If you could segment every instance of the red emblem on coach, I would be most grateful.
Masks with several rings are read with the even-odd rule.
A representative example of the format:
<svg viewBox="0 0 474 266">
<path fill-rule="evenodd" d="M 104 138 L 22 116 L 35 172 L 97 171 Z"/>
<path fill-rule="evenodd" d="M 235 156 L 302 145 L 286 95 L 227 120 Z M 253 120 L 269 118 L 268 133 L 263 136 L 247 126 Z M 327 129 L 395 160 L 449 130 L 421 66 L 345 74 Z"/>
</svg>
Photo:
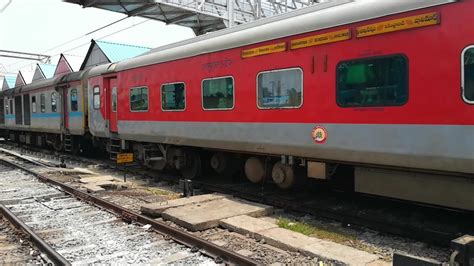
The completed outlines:
<svg viewBox="0 0 474 266">
<path fill-rule="evenodd" d="M 316 143 L 320 144 L 324 144 L 327 140 L 328 134 L 327 135 L 327 130 L 322 126 L 316 126 L 312 131 L 312 138 Z"/>
</svg>

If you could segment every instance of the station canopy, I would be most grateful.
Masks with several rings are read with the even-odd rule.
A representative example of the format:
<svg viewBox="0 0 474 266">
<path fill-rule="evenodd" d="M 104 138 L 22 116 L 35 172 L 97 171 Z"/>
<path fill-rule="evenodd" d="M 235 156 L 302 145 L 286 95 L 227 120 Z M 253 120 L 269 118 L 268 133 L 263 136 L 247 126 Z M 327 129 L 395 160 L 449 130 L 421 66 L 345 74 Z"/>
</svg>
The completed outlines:
<svg viewBox="0 0 474 266">
<path fill-rule="evenodd" d="M 25 80 L 21 71 L 19 71 L 16 78 L 15 85 L 14 87 L 16 88 L 17 87 L 26 85 L 26 84 Z"/>
<path fill-rule="evenodd" d="M 103 64 L 117 62 L 126 59 L 134 57 L 149 51 L 151 48 L 134 45 L 117 43 L 97 40 L 92 40 L 84 60 L 81 65 L 80 70 L 83 70 L 95 66 Z"/>
<path fill-rule="evenodd" d="M 32 82 L 39 80 L 41 80 L 48 79 L 54 76 L 55 68 L 56 70 L 56 65 L 50 64 L 40 64 L 38 63 L 35 70 L 33 77 Z"/>
<path fill-rule="evenodd" d="M 16 76 L 14 75 L 5 75 L 4 78 L 2 86 L 2 90 L 7 90 L 15 87 L 16 80 Z"/>
<path fill-rule="evenodd" d="M 175 24 L 193 29 L 196 35 L 200 35 L 209 32 L 222 29 L 236 25 L 287 12 L 314 4 L 335 1 L 333 0 L 64 0 L 64 2 L 78 4 L 84 7 L 93 7 L 126 14 L 128 16 L 137 16 L 162 21 L 168 24 Z"/>
</svg>

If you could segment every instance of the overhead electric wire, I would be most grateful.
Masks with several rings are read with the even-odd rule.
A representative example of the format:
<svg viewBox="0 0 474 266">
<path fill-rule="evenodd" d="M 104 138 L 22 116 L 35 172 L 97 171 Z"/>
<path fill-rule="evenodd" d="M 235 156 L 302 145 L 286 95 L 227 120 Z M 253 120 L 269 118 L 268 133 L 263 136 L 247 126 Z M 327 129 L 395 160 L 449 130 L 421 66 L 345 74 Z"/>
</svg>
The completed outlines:
<svg viewBox="0 0 474 266">
<path fill-rule="evenodd" d="M 43 54 L 47 52 L 58 48 L 78 40 L 106 28 L 111 26 L 124 20 L 130 17 L 127 17 L 129 16 L 122 18 L 108 24 L 95 29 L 80 36 L 74 38 L 70 40 L 53 47 L 42 52 L 40 53 Z M 8 68 L 19 63 L 23 61 L 24 60 L 20 60 L 6 66 Z"/>
<path fill-rule="evenodd" d="M 134 27 L 145 23 L 151 21 L 149 20 L 145 20 L 141 22 L 140 22 L 122 29 L 116 31 L 109 34 L 103 36 L 99 38 L 95 38 L 98 40 L 111 36 L 129 29 Z M 59 55 L 62 53 L 64 53 L 77 49 L 90 43 L 90 41 L 87 42 L 69 49 L 56 54 L 50 56 L 51 58 Z M 17 68 L 15 69 L 18 70 L 29 65 L 31 63 L 29 63 Z M 17 61 L 20 62 L 22 61 Z"/>
<path fill-rule="evenodd" d="M 134 27 L 145 23 L 151 21 L 149 20 L 145 20 L 143 21 L 138 23 L 127 27 L 116 31 L 109 34 L 103 36 L 99 38 L 96 39 L 99 40 L 111 36 L 129 29 Z M 69 49 L 56 54 L 50 56 L 50 57 L 54 57 L 60 55 L 61 53 L 65 53 L 79 48 L 83 46 L 87 45 L 91 42 L 87 42 Z M 27 64 L 22 66 L 16 69 L 18 70 L 29 65 L 30 63 Z"/>
<path fill-rule="evenodd" d="M 108 24 L 104 26 L 90 32 L 85 34 L 84 36 L 86 36 L 101 30 L 115 24 L 128 18 L 129 18 L 128 16 L 123 18 Z"/>
<path fill-rule="evenodd" d="M 141 22 L 140 22 L 136 24 L 132 25 L 120 30 L 114 32 L 101 37 L 96 39 L 96 40 L 100 40 L 102 39 L 116 34 L 134 27 L 150 21 L 151 20 L 146 20 Z M 63 53 L 65 53 L 76 49 L 89 44 L 91 42 L 87 42 L 87 43 L 82 44 L 69 49 L 62 52 Z M 60 53 L 58 54 L 54 54 L 56 55 L 50 56 L 53 57 L 59 55 Z"/>
</svg>

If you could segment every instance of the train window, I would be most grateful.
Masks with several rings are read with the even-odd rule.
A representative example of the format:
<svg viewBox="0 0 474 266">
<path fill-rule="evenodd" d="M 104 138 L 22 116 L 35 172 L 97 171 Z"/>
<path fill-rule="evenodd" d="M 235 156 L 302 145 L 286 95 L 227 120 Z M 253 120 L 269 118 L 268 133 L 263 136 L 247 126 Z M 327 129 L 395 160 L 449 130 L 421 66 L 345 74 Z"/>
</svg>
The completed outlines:
<svg viewBox="0 0 474 266">
<path fill-rule="evenodd" d="M 112 89 L 112 112 L 117 112 L 117 89 L 118 88 L 114 87 Z"/>
<path fill-rule="evenodd" d="M 259 73 L 257 77 L 257 87 L 258 107 L 263 109 L 278 108 L 298 108 L 302 105 L 303 97 L 303 73 L 301 69 L 297 68 L 290 69 L 267 71 Z"/>
<path fill-rule="evenodd" d="M 46 99 L 45 94 L 41 94 L 40 97 L 40 108 L 42 113 L 44 113 L 46 110 Z"/>
<path fill-rule="evenodd" d="M 216 78 L 203 80 L 202 85 L 202 105 L 205 110 L 224 110 L 233 109 L 234 105 L 234 81 L 232 77 L 222 77 L 220 78 Z"/>
<path fill-rule="evenodd" d="M 31 100 L 32 108 L 31 108 L 33 113 L 36 113 L 36 107 L 37 109 L 36 102 L 36 96 L 32 96 Z"/>
<path fill-rule="evenodd" d="M 146 87 L 138 87 L 134 88 L 130 88 L 130 105 L 131 111 L 139 112 L 142 111 L 148 111 L 148 88 Z"/>
<path fill-rule="evenodd" d="M 100 88 L 98 87 L 94 87 L 93 90 L 93 108 L 96 109 L 100 109 L 101 102 L 100 101 Z"/>
<path fill-rule="evenodd" d="M 165 84 L 161 86 L 161 91 L 162 111 L 170 111 L 185 110 L 185 83 L 174 83 L 172 84 Z"/>
<path fill-rule="evenodd" d="M 72 89 L 70 95 L 70 101 L 71 111 L 74 112 L 78 111 L 78 104 L 77 89 Z"/>
<path fill-rule="evenodd" d="M 463 97 L 466 102 L 472 104 L 474 104 L 474 47 L 472 46 L 463 51 L 463 74 L 462 78 L 463 84 Z"/>
<path fill-rule="evenodd" d="M 58 93 L 54 92 L 52 93 L 51 94 L 51 111 L 53 112 L 57 112 L 57 94 Z"/>
<path fill-rule="evenodd" d="M 399 106 L 405 104 L 408 99 L 408 61 L 406 57 L 401 55 L 395 55 L 391 56 L 359 59 L 339 63 L 337 67 L 337 102 L 340 107 L 359 107 L 382 106 Z"/>
</svg>

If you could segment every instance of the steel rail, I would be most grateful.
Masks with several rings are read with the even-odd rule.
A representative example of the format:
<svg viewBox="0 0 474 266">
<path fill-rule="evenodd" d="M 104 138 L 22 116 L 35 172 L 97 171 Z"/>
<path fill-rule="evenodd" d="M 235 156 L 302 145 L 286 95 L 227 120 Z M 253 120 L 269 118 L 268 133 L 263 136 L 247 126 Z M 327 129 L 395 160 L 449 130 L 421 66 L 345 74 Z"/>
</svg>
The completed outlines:
<svg viewBox="0 0 474 266">
<path fill-rule="evenodd" d="M 49 178 L 41 174 L 10 161 L 6 159 L 0 158 L 1 161 L 15 168 L 19 169 L 36 177 L 40 180 L 58 187 L 65 192 L 87 202 L 91 203 L 96 206 L 109 210 L 120 216 L 125 221 L 138 223 L 144 225 L 149 224 L 156 232 L 169 237 L 175 241 L 188 247 L 192 248 L 193 251 L 200 251 L 204 254 L 214 259 L 219 263 L 246 265 L 257 265 L 257 263 L 249 258 L 227 249 L 221 247 L 215 244 L 170 226 L 166 224 L 147 217 L 132 211 L 113 203 L 107 201 L 76 189 L 72 187 Z M 9 154 L 21 159 L 25 159 L 23 157 L 18 155 L 9 153 Z"/>
<path fill-rule="evenodd" d="M 27 225 L 6 207 L 2 204 L 0 204 L 0 211 L 5 218 L 10 221 L 10 223 L 20 230 L 24 232 L 28 235 L 30 241 L 33 242 L 38 249 L 47 255 L 48 259 L 52 261 L 56 265 L 70 265 L 72 264 L 62 256 L 39 236 Z"/>
</svg>

